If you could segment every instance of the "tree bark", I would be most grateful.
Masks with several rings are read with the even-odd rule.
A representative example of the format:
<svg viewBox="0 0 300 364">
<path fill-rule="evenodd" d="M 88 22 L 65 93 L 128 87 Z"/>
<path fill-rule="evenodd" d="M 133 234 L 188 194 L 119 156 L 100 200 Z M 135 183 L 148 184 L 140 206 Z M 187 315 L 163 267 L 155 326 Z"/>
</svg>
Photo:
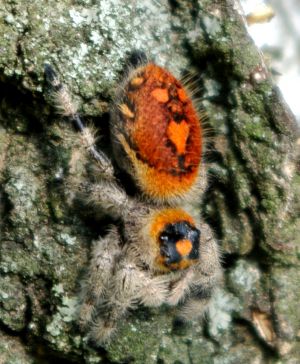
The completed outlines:
<svg viewBox="0 0 300 364">
<path fill-rule="evenodd" d="M 250 39 L 237 2 L 232 0 L 198 1 L 169 0 L 137 1 L 102 0 L 94 1 L 20 1 L 0 0 L 0 240 L 1 244 L 0 285 L 0 363 L 53 363 L 60 359 L 64 363 L 217 363 L 297 363 L 300 355 L 300 316 L 299 312 L 300 290 L 299 249 L 300 231 L 299 214 L 300 208 L 299 159 L 297 155 L 298 133 L 295 121 L 274 83 L 261 54 Z M 77 293 L 82 273 L 88 263 L 90 242 L 105 231 L 106 225 L 68 205 L 64 181 L 74 146 L 75 132 L 53 112 L 44 88 L 43 67 L 44 62 L 53 64 L 79 101 L 83 117 L 102 131 L 101 144 L 109 150 L 108 133 L 108 105 L 120 76 L 127 53 L 135 49 L 142 49 L 159 64 L 166 67 L 179 77 L 192 73 L 195 87 L 194 93 L 206 115 L 205 125 L 208 167 L 210 181 L 208 190 L 199 205 L 215 232 L 221 246 L 225 271 L 224 287 L 218 289 L 206 320 L 175 329 L 167 308 L 134 311 L 122 324 L 119 335 L 109 347 L 99 351 L 89 345 L 76 326 Z"/>
</svg>

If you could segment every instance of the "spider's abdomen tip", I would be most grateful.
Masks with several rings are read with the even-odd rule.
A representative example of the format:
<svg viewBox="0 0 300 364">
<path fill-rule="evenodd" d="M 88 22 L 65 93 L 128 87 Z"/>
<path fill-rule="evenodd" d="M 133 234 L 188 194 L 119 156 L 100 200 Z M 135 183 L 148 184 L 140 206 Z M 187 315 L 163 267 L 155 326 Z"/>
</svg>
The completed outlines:
<svg viewBox="0 0 300 364">
<path fill-rule="evenodd" d="M 144 66 L 138 68 L 131 74 L 120 98 L 119 109 L 119 120 L 121 120 L 121 131 L 127 144 L 124 148 L 135 168 L 137 180 L 143 191 L 155 198 L 167 199 L 183 194 L 189 190 L 197 178 L 201 157 L 202 142 L 200 120 L 187 92 L 179 81 L 168 71 L 152 63 L 148 63 Z"/>
</svg>

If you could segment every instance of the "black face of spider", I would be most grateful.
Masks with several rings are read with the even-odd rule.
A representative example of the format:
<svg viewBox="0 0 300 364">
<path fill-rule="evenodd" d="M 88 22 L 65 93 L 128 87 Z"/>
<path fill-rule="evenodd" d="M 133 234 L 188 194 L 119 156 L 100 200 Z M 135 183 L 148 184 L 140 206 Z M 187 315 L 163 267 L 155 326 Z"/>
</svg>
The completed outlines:
<svg viewBox="0 0 300 364">
<path fill-rule="evenodd" d="M 172 270 L 180 269 L 184 269 L 191 265 L 194 262 L 199 259 L 199 254 L 200 232 L 199 230 L 186 221 L 180 221 L 175 223 L 166 225 L 165 229 L 161 233 L 159 238 L 160 242 L 160 246 L 161 262 L 167 267 Z"/>
</svg>

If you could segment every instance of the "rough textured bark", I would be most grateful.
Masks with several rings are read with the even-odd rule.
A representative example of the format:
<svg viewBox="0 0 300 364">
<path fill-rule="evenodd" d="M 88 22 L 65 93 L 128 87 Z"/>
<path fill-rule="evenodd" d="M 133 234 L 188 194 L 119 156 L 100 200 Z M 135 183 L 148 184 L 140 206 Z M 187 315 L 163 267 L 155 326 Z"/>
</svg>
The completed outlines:
<svg viewBox="0 0 300 364">
<path fill-rule="evenodd" d="M 60 359 L 66 363 L 130 362 L 141 363 L 298 363 L 300 355 L 299 334 L 300 330 L 299 211 L 299 175 L 296 170 L 297 131 L 294 120 L 272 80 L 261 55 L 247 34 L 238 3 L 229 0 L 209 1 L 121 1 L 117 0 L 47 1 L 0 0 L 0 176 L 1 186 L 0 345 L 0 363 L 52 363 Z M 108 104 L 122 68 L 126 52 L 140 47 L 161 65 L 166 66 L 179 77 L 190 71 L 195 75 L 196 95 L 207 115 L 207 126 L 209 137 L 209 157 L 210 187 L 201 206 L 214 229 L 224 252 L 225 283 L 218 291 L 206 322 L 195 323 L 183 328 L 174 328 L 167 308 L 134 312 L 122 325 L 120 334 L 110 347 L 98 351 L 87 345 L 75 324 L 76 292 L 82 271 L 87 264 L 90 242 L 105 228 L 67 204 L 63 181 L 74 145 L 74 131 L 54 114 L 43 93 L 43 62 L 53 63 L 82 105 L 82 115 L 107 135 Z"/>
</svg>

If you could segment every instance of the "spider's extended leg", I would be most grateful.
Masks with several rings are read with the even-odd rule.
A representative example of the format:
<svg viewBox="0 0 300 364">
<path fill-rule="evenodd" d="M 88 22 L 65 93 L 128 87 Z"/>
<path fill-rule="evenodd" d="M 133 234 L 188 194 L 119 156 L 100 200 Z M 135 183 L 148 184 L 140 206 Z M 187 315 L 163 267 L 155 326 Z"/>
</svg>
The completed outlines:
<svg viewBox="0 0 300 364">
<path fill-rule="evenodd" d="M 204 293 L 200 293 L 192 295 L 191 295 L 177 313 L 177 317 L 176 318 L 181 320 L 182 321 L 191 321 L 202 317 L 205 313 L 209 306 L 210 300 L 211 302 L 211 297 L 212 293 L 210 292 L 202 292 Z"/>
<path fill-rule="evenodd" d="M 83 281 L 82 284 L 80 295 L 79 323 L 82 328 L 86 328 L 90 324 L 93 317 L 93 313 L 98 304 L 104 299 L 107 288 L 112 275 L 113 275 L 113 270 L 117 256 L 121 253 L 121 248 L 119 242 L 120 238 L 116 228 L 114 226 L 109 233 L 104 237 L 94 242 L 92 250 L 92 255 L 89 268 Z"/>
<path fill-rule="evenodd" d="M 45 63 L 44 67 L 45 77 L 48 84 L 50 85 L 55 106 L 61 115 L 69 118 L 73 123 L 76 128 L 81 132 L 83 144 L 97 163 L 99 169 L 105 178 L 112 178 L 114 170 L 110 160 L 104 153 L 96 149 L 95 142 L 94 133 L 87 127 L 84 124 L 78 113 L 77 106 L 73 100 L 71 95 L 69 91 L 66 86 L 61 83 L 58 76 L 51 65 Z"/>
<path fill-rule="evenodd" d="M 70 163 L 70 175 L 68 181 L 70 185 L 69 191 L 75 190 L 80 192 L 81 198 L 84 202 L 92 203 L 103 210 L 116 216 L 120 216 L 128 211 L 129 202 L 125 192 L 117 184 L 114 177 L 114 171 L 112 163 L 104 153 L 96 149 L 93 132 L 89 128 L 85 127 L 78 113 L 77 108 L 66 86 L 62 84 L 52 66 L 45 64 L 45 76 L 48 83 L 51 87 L 54 104 L 60 113 L 70 119 L 75 125 L 77 129 L 81 132 L 83 144 L 86 149 L 97 163 L 97 171 L 100 175 L 100 179 L 97 183 L 87 182 L 81 183 L 81 166 L 79 161 L 75 157 Z"/>
<path fill-rule="evenodd" d="M 220 270 L 207 279 L 203 278 L 203 274 L 199 274 L 199 278 L 197 283 L 197 273 L 193 278 L 196 282 L 183 282 L 188 285 L 182 289 L 182 292 L 186 294 L 185 297 L 181 295 L 181 301 L 178 302 L 180 307 L 177 313 L 177 318 L 184 321 L 188 321 L 202 317 L 209 306 L 215 287 L 219 282 L 221 278 L 221 273 Z"/>
<path fill-rule="evenodd" d="M 113 333 L 116 329 L 118 323 L 126 313 L 128 309 L 134 307 L 135 303 L 137 303 L 137 284 L 136 268 L 132 262 L 128 262 L 125 258 L 124 262 L 121 266 L 119 261 L 114 268 L 114 272 L 106 292 L 105 298 L 101 303 L 100 301 L 93 316 L 93 320 L 89 334 L 90 339 L 97 345 L 109 342 Z"/>
<path fill-rule="evenodd" d="M 168 290 L 168 285 L 166 279 L 162 276 L 152 278 L 149 273 L 139 268 L 128 254 L 124 250 L 124 256 L 116 263 L 109 287 L 106 292 L 104 300 L 100 302 L 95 312 L 93 322 L 90 333 L 90 338 L 98 345 L 105 343 L 110 341 L 112 335 L 115 330 L 118 323 L 125 315 L 128 309 L 135 307 L 135 305 L 141 302 L 148 306 L 157 306 L 166 301 Z"/>
<path fill-rule="evenodd" d="M 83 182 L 79 184 L 78 188 L 80 195 L 81 199 L 86 203 L 100 209 L 100 210 L 110 214 L 111 216 L 118 217 L 122 217 L 126 216 L 130 213 L 130 209 L 134 206 L 133 200 L 127 196 L 125 191 L 114 182 L 115 181 L 103 179 L 98 181 L 97 183 L 91 183 Z"/>
</svg>

